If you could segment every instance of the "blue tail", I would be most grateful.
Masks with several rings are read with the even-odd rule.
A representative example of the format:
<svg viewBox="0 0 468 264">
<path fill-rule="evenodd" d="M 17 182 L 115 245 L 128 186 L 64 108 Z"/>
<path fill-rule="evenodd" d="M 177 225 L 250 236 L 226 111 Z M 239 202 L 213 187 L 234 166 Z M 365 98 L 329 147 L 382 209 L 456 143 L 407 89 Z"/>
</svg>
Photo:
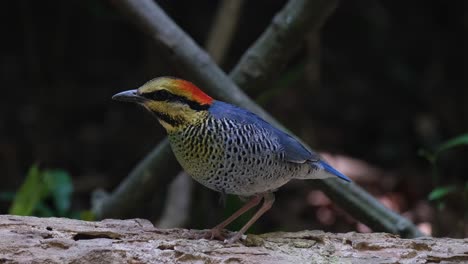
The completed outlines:
<svg viewBox="0 0 468 264">
<path fill-rule="evenodd" d="M 327 163 L 323 161 L 320 161 L 320 165 L 322 165 L 324 170 L 327 172 L 336 176 L 343 180 L 348 181 L 346 182 L 351 182 L 351 180 L 346 176 L 335 169 L 330 165 Z"/>
</svg>

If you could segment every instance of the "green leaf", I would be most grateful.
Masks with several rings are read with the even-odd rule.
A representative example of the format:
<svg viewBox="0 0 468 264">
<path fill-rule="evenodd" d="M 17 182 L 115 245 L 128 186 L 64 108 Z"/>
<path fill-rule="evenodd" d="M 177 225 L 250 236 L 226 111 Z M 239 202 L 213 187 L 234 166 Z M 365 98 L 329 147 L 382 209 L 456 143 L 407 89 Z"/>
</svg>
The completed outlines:
<svg viewBox="0 0 468 264">
<path fill-rule="evenodd" d="M 44 181 L 47 187 L 49 192 L 52 196 L 53 202 L 58 215 L 63 216 L 67 213 L 71 206 L 71 201 L 73 189 L 72 181 L 70 175 L 66 171 L 62 170 L 48 170 L 44 172 Z"/>
<path fill-rule="evenodd" d="M 39 170 L 37 165 L 33 165 L 29 170 L 27 174 L 26 178 L 17 193 L 9 210 L 9 213 L 15 215 L 31 215 L 36 207 L 43 197 L 47 194 L 46 189 L 41 179 L 41 173 Z"/>
<path fill-rule="evenodd" d="M 468 134 L 463 134 L 459 136 L 458 136 L 447 141 L 438 147 L 437 151 L 436 152 L 438 153 L 452 148 L 457 146 L 464 145 L 468 145 Z"/>
<path fill-rule="evenodd" d="M 439 200 L 446 196 L 447 195 L 455 191 L 456 191 L 456 187 L 452 185 L 453 186 L 446 186 L 438 187 L 431 191 L 431 192 L 428 196 L 428 198 L 430 201 Z"/>
</svg>

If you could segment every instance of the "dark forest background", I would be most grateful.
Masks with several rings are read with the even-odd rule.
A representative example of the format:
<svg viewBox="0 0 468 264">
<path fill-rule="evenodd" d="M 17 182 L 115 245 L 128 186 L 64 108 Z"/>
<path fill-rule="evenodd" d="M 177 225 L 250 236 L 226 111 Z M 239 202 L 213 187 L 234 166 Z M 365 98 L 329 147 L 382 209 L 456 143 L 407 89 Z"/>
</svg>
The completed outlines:
<svg viewBox="0 0 468 264">
<path fill-rule="evenodd" d="M 291 130 L 325 156 L 334 165 L 381 200 L 384 204 L 415 222 L 423 232 L 438 236 L 466 237 L 468 233 L 468 151 L 466 139 L 439 153 L 436 160 L 431 163 L 423 153 L 430 153 L 452 138 L 465 135 L 468 130 L 468 80 L 467 76 L 468 5 L 466 1 L 387 1 L 358 0 L 341 2 L 319 32 L 306 36 L 300 51 L 268 86 L 245 91 Z M 133 105 L 121 104 L 111 101 L 111 96 L 120 91 L 136 88 L 155 76 L 169 75 L 183 77 L 176 66 L 167 61 L 150 38 L 143 34 L 109 1 L 22 1 L 5 1 L 1 10 L 0 74 L 1 80 L 0 115 L 0 214 L 8 213 L 15 193 L 20 187 L 33 164 L 38 164 L 41 169 L 59 169 L 71 176 L 73 191 L 70 201 L 70 212 L 89 211 L 92 192 L 98 188 L 112 191 L 138 162 L 165 136 L 164 131 L 151 116 Z M 329 231 L 371 231 L 330 203 L 323 194 L 298 181 L 287 185 L 279 191 L 274 208 L 257 223 L 255 231 L 294 230 L 319 228 Z M 227 72 L 234 66 L 244 52 L 259 36 L 286 2 L 278 0 L 244 1 L 237 27 L 221 66 Z M 189 1 L 167 0 L 157 2 L 202 47 L 208 37 L 219 2 L 212 0 Z M 216 194 L 196 184 L 192 205 L 192 216 L 186 226 L 206 228 L 222 219 L 223 206 L 218 203 Z M 157 220 L 157 216 L 148 213 L 136 216 Z"/>
</svg>

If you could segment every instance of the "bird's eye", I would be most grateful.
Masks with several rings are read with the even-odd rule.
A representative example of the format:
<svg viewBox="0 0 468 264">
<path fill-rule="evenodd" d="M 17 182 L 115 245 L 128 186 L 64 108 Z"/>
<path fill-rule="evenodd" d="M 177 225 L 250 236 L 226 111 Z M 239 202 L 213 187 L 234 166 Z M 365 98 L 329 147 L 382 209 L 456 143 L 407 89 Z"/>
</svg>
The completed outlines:
<svg viewBox="0 0 468 264">
<path fill-rule="evenodd" d="M 156 92 L 154 96 L 155 98 L 155 99 L 163 101 L 168 100 L 170 97 L 170 93 L 168 91 L 164 90 L 160 90 Z"/>
<path fill-rule="evenodd" d="M 159 90 L 146 95 L 148 96 L 147 97 L 153 100 L 158 101 L 166 101 L 171 99 L 172 95 L 166 90 Z"/>
</svg>

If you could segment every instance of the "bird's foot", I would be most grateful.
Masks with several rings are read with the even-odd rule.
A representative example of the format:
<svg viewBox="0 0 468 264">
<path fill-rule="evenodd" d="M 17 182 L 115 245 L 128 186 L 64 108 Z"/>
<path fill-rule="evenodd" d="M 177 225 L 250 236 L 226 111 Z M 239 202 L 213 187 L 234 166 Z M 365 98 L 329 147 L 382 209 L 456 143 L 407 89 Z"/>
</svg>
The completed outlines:
<svg viewBox="0 0 468 264">
<path fill-rule="evenodd" d="M 206 233 L 205 233 L 204 237 L 205 239 L 209 239 L 214 240 L 212 239 L 224 241 L 226 239 L 226 235 L 224 231 L 223 233 L 223 230 L 216 228 L 214 228 L 212 229 Z"/>
<path fill-rule="evenodd" d="M 244 239 L 244 235 L 238 232 L 237 231 L 234 235 L 230 236 L 227 234 L 228 231 L 220 229 L 214 228 L 210 230 L 206 232 L 206 231 L 201 235 L 197 238 L 202 239 L 219 240 L 224 242 L 226 244 L 231 244 L 236 242 L 242 239 Z"/>
</svg>

